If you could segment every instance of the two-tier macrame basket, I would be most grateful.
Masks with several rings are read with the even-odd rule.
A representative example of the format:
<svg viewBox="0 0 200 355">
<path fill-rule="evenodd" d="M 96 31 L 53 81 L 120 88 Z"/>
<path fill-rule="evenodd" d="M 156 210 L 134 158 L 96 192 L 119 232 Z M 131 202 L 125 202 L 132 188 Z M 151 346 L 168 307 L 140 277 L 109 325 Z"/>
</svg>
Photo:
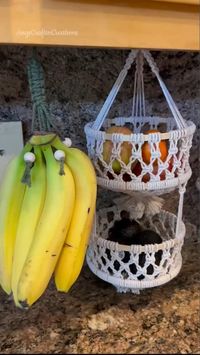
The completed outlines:
<svg viewBox="0 0 200 355">
<path fill-rule="evenodd" d="M 107 240 L 110 228 L 114 225 L 114 222 L 120 219 L 124 212 L 124 206 L 119 204 L 97 211 L 95 223 L 87 254 L 87 263 L 92 272 L 102 279 L 114 285 L 118 291 L 125 292 L 129 291 L 137 293 L 139 290 L 164 284 L 173 278 L 179 273 L 182 263 L 181 251 L 185 234 L 185 226 L 182 220 L 183 200 L 187 182 L 191 176 L 191 169 L 189 163 L 189 157 L 195 126 L 190 120 L 184 120 L 163 81 L 154 60 L 149 52 L 145 50 L 132 50 L 128 56 L 124 67 L 120 73 L 95 121 L 85 125 L 88 152 L 96 169 L 98 185 L 114 191 L 123 192 L 130 195 L 130 205 L 126 210 L 130 218 L 134 219 L 145 229 L 150 229 L 158 233 L 162 238 L 162 244 L 130 245 L 123 245 Z M 171 117 L 146 116 L 143 73 L 144 58 L 147 62 L 152 72 L 156 77 L 171 112 Z M 140 204 L 136 203 L 133 209 L 134 192 L 149 193 L 159 195 L 173 191 L 178 188 L 180 195 L 177 216 L 164 210 L 154 214 L 141 213 Z M 135 71 L 132 114 L 128 117 L 116 117 L 112 119 L 107 116 L 133 62 L 135 66 Z M 107 130 L 113 126 L 125 126 L 131 129 L 132 134 L 116 133 L 108 133 Z M 129 153 L 128 162 L 121 158 L 124 143 L 128 144 Z M 164 160 L 161 155 L 160 142 L 165 142 L 167 149 L 167 155 Z M 145 160 L 142 150 L 147 143 L 150 150 L 149 161 Z M 109 159 L 105 158 L 104 151 L 105 143 L 111 150 Z M 116 170 L 116 160 L 118 165 Z"/>
</svg>

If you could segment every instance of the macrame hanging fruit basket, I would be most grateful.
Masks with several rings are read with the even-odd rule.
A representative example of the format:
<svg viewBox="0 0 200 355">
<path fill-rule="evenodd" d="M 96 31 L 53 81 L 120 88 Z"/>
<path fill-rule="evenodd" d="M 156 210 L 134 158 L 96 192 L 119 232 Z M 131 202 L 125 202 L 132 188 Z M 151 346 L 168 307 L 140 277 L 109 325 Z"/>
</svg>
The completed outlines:
<svg viewBox="0 0 200 355">
<path fill-rule="evenodd" d="M 191 169 L 189 163 L 189 157 L 195 126 L 193 122 L 184 120 L 163 81 L 160 75 L 157 67 L 150 53 L 145 50 L 132 50 L 127 59 L 124 67 L 120 73 L 103 106 L 95 121 L 86 124 L 85 129 L 88 152 L 93 162 L 96 169 L 98 184 L 112 190 L 130 193 L 132 191 L 152 191 L 155 193 L 165 193 L 187 182 L 191 176 Z M 171 117 L 150 117 L 146 115 L 145 106 L 144 85 L 143 76 L 143 64 L 145 58 L 157 80 L 164 95 L 172 115 Z M 109 111 L 116 97 L 133 62 L 136 62 L 132 114 L 128 117 L 115 117 L 114 119 L 108 118 Z M 116 126 L 124 127 L 123 133 Z M 111 128 L 115 127 L 115 131 Z"/>
<path fill-rule="evenodd" d="M 177 217 L 173 214 L 163 210 L 152 216 L 145 216 L 141 217 L 139 210 L 131 208 L 126 213 L 140 224 L 143 229 L 150 229 L 158 233 L 162 238 L 163 242 L 160 244 L 136 245 L 132 244 L 131 246 L 119 244 L 115 242 L 107 240 L 110 228 L 114 225 L 115 221 L 120 220 L 125 211 L 116 204 L 115 206 L 103 209 L 97 213 L 96 221 L 87 254 L 87 263 L 92 272 L 100 278 L 116 287 L 119 292 L 128 292 L 139 293 L 141 289 L 149 288 L 161 285 L 173 279 L 180 271 L 182 263 L 181 251 L 184 239 L 185 231 L 185 224 L 181 221 L 177 230 Z"/>
<path fill-rule="evenodd" d="M 92 272 L 102 279 L 114 285 L 119 292 L 130 292 L 139 293 L 140 290 L 161 285 L 173 279 L 180 271 L 182 264 L 181 251 L 185 234 L 185 226 L 182 219 L 184 195 L 187 183 L 191 175 L 191 169 L 189 163 L 189 157 L 195 126 L 192 122 L 184 120 L 160 76 L 159 71 L 150 53 L 146 50 L 138 51 L 132 50 L 129 55 L 124 68 L 120 73 L 96 120 L 87 124 L 85 129 L 88 151 L 96 168 L 98 184 L 111 190 L 128 193 L 126 206 L 119 201 L 112 207 L 97 211 L 94 228 L 87 254 L 87 263 Z M 146 115 L 144 91 L 143 70 L 144 58 L 146 60 L 159 83 L 172 115 L 171 117 L 151 117 Z M 151 244 L 148 239 L 146 245 L 139 240 L 137 246 L 134 240 L 134 234 L 132 245 L 127 245 L 109 240 L 110 229 L 122 218 L 124 211 L 132 219 L 139 223 L 143 234 L 149 230 L 158 234 L 160 242 Z M 121 86 L 134 60 L 136 64 L 132 113 L 130 117 L 107 118 L 110 109 Z M 160 208 L 159 211 L 148 214 L 140 211 L 141 204 L 136 199 L 140 191 L 146 193 L 142 195 L 145 206 L 148 198 L 161 199 L 154 195 L 168 192 L 178 188 L 179 198 L 177 216 Z"/>
</svg>

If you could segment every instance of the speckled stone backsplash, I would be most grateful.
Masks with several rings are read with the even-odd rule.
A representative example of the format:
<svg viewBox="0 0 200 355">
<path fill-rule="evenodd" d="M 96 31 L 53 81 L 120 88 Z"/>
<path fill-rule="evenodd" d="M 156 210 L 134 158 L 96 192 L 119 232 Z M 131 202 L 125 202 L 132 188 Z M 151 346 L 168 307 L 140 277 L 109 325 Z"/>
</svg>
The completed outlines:
<svg viewBox="0 0 200 355">
<path fill-rule="evenodd" d="M 63 134 L 72 138 L 73 144 L 86 150 L 86 143 L 84 131 L 84 123 L 95 119 L 105 99 L 125 62 L 126 57 L 129 51 L 125 50 L 113 50 L 49 47 L 37 47 L 38 58 L 43 65 L 46 77 L 46 95 L 57 124 Z M 196 183 L 199 172 L 199 161 L 200 111 L 200 79 L 199 75 L 200 67 L 200 54 L 196 52 L 152 52 L 160 71 L 161 75 L 179 108 L 184 118 L 192 120 L 196 123 L 197 128 L 194 138 L 190 159 L 193 171 L 193 175 L 189 182 L 185 202 L 185 209 L 184 216 L 192 223 L 197 224 L 199 219 L 199 198 Z M 27 79 L 26 64 L 32 53 L 32 47 L 2 46 L 0 50 L 0 120 L 22 120 L 25 140 L 30 134 L 32 111 L 31 99 Z M 146 64 L 145 69 L 145 89 L 147 113 L 152 114 L 169 114 L 165 100 L 157 82 Z M 134 68 L 131 68 L 111 110 L 111 115 L 118 114 L 131 114 L 131 97 L 133 90 L 133 82 Z M 102 194 L 106 197 L 106 191 Z"/>
</svg>

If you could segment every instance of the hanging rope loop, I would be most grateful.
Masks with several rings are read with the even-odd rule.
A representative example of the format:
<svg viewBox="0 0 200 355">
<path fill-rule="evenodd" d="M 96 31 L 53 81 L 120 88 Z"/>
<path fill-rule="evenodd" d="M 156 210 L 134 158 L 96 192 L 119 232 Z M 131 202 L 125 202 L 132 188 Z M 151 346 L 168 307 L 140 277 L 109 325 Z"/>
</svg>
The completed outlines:
<svg viewBox="0 0 200 355">
<path fill-rule="evenodd" d="M 36 58 L 35 51 L 33 55 L 29 61 L 27 65 L 28 78 L 33 108 L 32 128 L 32 132 L 37 131 L 48 131 L 46 132 L 56 131 L 56 128 L 51 117 L 51 114 L 48 105 L 46 101 L 45 90 L 44 75 L 44 71 L 42 66 Z"/>
<path fill-rule="evenodd" d="M 139 117 L 137 116 L 142 117 L 146 115 L 145 108 L 145 102 L 144 85 L 143 70 L 144 64 L 144 60 L 143 55 L 141 51 L 138 51 L 138 53 L 136 57 L 136 68 L 134 82 L 133 102 L 132 109 L 132 116 Z"/>
</svg>

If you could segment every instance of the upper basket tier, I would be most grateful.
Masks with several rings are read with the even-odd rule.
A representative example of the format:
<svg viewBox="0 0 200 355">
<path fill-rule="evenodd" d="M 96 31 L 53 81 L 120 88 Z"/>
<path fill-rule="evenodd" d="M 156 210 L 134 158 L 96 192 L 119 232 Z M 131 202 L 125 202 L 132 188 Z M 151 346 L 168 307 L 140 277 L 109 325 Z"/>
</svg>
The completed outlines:
<svg viewBox="0 0 200 355">
<path fill-rule="evenodd" d="M 192 139 L 196 128 L 193 122 L 184 120 L 160 76 L 159 71 L 150 53 L 144 50 L 140 51 L 132 50 L 127 58 L 125 66 L 119 75 L 98 116 L 94 122 L 89 122 L 85 127 L 88 152 L 94 164 L 96 171 L 98 184 L 112 190 L 130 193 L 132 191 L 153 191 L 159 193 L 164 193 L 186 183 L 191 176 L 191 169 L 189 163 L 189 159 L 190 149 L 192 145 Z M 171 112 L 171 117 L 146 116 L 145 105 L 143 74 L 143 61 L 145 57 L 152 71 L 157 78 Z M 116 117 L 112 119 L 107 117 L 110 109 L 121 86 L 134 60 L 136 63 L 132 114 L 128 117 Z"/>
</svg>

